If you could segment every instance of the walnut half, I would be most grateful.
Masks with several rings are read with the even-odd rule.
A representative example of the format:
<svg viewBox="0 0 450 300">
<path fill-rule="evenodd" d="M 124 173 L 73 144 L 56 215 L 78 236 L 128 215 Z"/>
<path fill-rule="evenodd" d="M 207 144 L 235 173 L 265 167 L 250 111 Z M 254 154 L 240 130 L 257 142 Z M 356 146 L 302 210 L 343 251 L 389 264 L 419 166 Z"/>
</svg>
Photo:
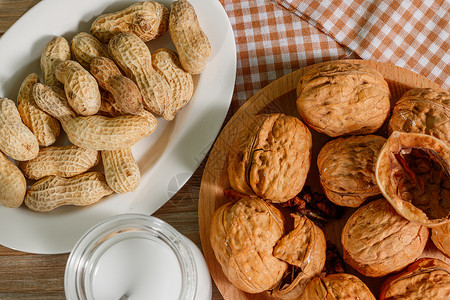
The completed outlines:
<svg viewBox="0 0 450 300">
<path fill-rule="evenodd" d="M 383 194 L 399 214 L 411 221 L 430 227 L 442 225 L 450 221 L 450 147 L 442 141 L 429 135 L 414 133 L 406 133 L 395 131 L 391 135 L 381 150 L 376 165 L 376 177 L 378 185 Z"/>
</svg>

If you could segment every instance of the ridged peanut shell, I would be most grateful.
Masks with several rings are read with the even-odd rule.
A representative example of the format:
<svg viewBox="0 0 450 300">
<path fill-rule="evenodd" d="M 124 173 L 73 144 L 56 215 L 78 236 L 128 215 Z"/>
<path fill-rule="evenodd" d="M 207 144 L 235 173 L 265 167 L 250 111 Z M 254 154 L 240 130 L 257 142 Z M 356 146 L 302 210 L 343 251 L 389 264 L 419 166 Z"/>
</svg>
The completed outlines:
<svg viewBox="0 0 450 300">
<path fill-rule="evenodd" d="M 284 219 L 280 211 L 270 204 L 258 198 L 244 198 L 235 203 L 228 203 L 222 206 L 215 212 L 211 221 L 210 241 L 216 257 L 226 277 L 238 288 L 249 293 L 259 293 L 274 287 L 281 279 L 287 268 L 287 264 L 273 256 L 273 248 L 277 241 L 284 235 Z"/>
<path fill-rule="evenodd" d="M 149 113 L 145 115 L 124 115 L 112 118 L 97 115 L 85 117 L 77 117 L 70 120 L 64 128 L 70 141 L 75 145 L 84 148 L 96 150 L 118 150 L 130 147 L 146 136 L 152 133 L 156 127 L 157 119 Z"/>
<path fill-rule="evenodd" d="M 33 97 L 35 101 L 39 108 L 48 114 L 60 121 L 63 127 L 70 120 L 76 116 L 75 112 L 71 108 L 66 98 L 64 90 L 56 86 L 51 86 L 39 83 L 33 84 Z"/>
<path fill-rule="evenodd" d="M 88 115 L 94 115 L 98 111 L 101 104 L 101 96 L 97 82 L 94 77 L 77 62 L 69 60 L 58 65 L 55 70 L 55 74 L 58 80 L 63 83 L 66 96 L 69 104 L 78 114 L 87 116 Z"/>
<path fill-rule="evenodd" d="M 326 143 L 319 152 L 317 163 L 320 175 L 320 182 L 323 190 L 328 199 L 337 205 L 351 207 L 359 207 L 364 201 L 370 197 L 375 196 L 381 193 L 376 182 L 375 173 L 375 165 L 379 152 L 387 139 L 380 136 L 372 135 L 366 135 L 364 136 L 354 136 L 343 138 L 339 138 Z"/>
<path fill-rule="evenodd" d="M 167 115 L 168 119 L 172 118 L 173 119 L 176 113 L 184 107 L 191 99 L 194 91 L 194 85 L 192 75 L 184 71 L 181 65 L 177 54 L 171 50 L 162 48 L 155 51 L 152 55 L 152 64 L 154 69 L 163 76 L 169 84 L 172 95 L 172 103 L 170 103 Z"/>
<path fill-rule="evenodd" d="M 239 133 L 232 146 L 229 154 L 228 175 L 231 187 L 237 191 L 249 195 L 257 195 L 272 202 L 285 202 L 297 195 L 303 187 L 310 165 L 312 141 L 310 130 L 297 118 L 280 114 L 264 114 L 253 117 L 253 122 Z"/>
<path fill-rule="evenodd" d="M 169 27 L 169 31 L 179 56 L 181 64 L 186 72 L 193 74 L 200 74 L 206 67 L 207 62 L 211 54 L 211 46 L 207 37 L 200 25 L 194 8 L 191 3 L 185 0 L 180 0 L 172 3 L 170 7 Z"/>
<path fill-rule="evenodd" d="M 22 161 L 31 159 L 37 156 L 39 149 L 38 141 L 28 127 L 23 123 L 18 110 L 15 104 L 12 100 L 5 98 L 0 98 L 0 150 L 6 155 L 16 160 Z"/>
<path fill-rule="evenodd" d="M 31 131 L 35 135 L 38 142 L 39 146 L 45 147 L 54 144 L 60 133 L 60 126 L 57 120 L 40 109 L 36 103 L 33 96 L 33 88 L 34 84 L 39 83 L 39 75 L 32 73 L 25 78 L 19 90 L 17 101 L 18 110 L 23 122 Z"/>
<path fill-rule="evenodd" d="M 103 90 L 101 93 L 101 97 L 102 101 L 98 114 L 98 115 L 102 115 L 108 117 L 116 117 L 121 115 L 124 114 L 120 112 L 118 107 L 113 96 L 108 92 Z"/>
<path fill-rule="evenodd" d="M 130 148 L 115 150 L 106 151 L 101 151 L 102 160 L 105 172 L 105 177 L 108 184 L 113 191 L 121 194 L 133 191 L 138 187 L 140 180 L 140 171 L 137 163 L 133 156 L 132 152 Z"/>
<path fill-rule="evenodd" d="M 395 131 L 390 136 L 381 150 L 376 163 L 376 177 L 379 188 L 385 197 L 400 215 L 409 220 L 430 227 L 442 225 L 450 221 L 450 147 L 442 141 L 430 135 L 415 133 L 407 133 Z"/>
<path fill-rule="evenodd" d="M 156 38 L 164 34 L 168 30 L 169 11 L 164 5 L 157 2 L 149 1 L 145 1 L 134 4 L 122 10 L 115 12 L 101 15 L 95 19 L 91 26 L 90 32 L 105 44 L 115 35 L 124 32 L 136 34 L 142 41 L 146 42 Z"/>
<path fill-rule="evenodd" d="M 153 69 L 151 59 L 151 54 L 146 44 L 135 35 L 130 33 L 124 33 L 113 36 L 108 45 L 109 52 L 119 67 L 123 70 L 127 77 L 131 78 L 139 87 L 142 97 L 144 108 L 155 114 L 160 115 L 166 119 L 170 119 L 171 111 L 171 103 L 172 103 L 170 87 L 165 78 Z"/>
<path fill-rule="evenodd" d="M 295 267 L 295 273 L 289 276 L 295 276 L 291 282 L 281 281 L 271 293 L 272 296 L 282 299 L 298 299 L 303 293 L 306 286 L 312 278 L 319 276 L 325 264 L 326 256 L 326 240 L 323 231 L 305 216 L 293 214 L 294 222 L 294 229 L 286 235 L 280 239 L 274 248 L 273 255 L 279 259 L 284 261 Z"/>
<path fill-rule="evenodd" d="M 401 273 L 388 277 L 382 285 L 379 300 L 409 299 L 414 300 L 444 300 L 450 298 L 450 265 L 440 260 L 432 258 L 421 258 L 409 266 Z"/>
<path fill-rule="evenodd" d="M 297 108 L 302 118 L 307 125 L 317 131 L 332 137 L 350 134 L 368 134 L 377 131 L 382 125 L 390 113 L 390 91 L 387 83 L 378 71 L 368 66 L 339 61 L 317 65 L 300 78 L 297 88 Z"/>
<path fill-rule="evenodd" d="M 109 187 L 103 175 L 98 172 L 89 172 L 69 178 L 65 178 L 57 176 L 49 176 L 42 179 L 33 184 L 26 194 L 24 204 L 31 210 L 39 212 L 47 212 L 64 205 L 87 206 L 95 203 L 105 196 L 112 194 L 113 192 Z"/>
<path fill-rule="evenodd" d="M 389 132 L 397 131 L 428 134 L 437 138 L 450 143 L 450 92 L 428 88 L 416 88 L 408 91 L 397 101 L 393 109 L 391 118 L 389 122 Z"/>
<path fill-rule="evenodd" d="M 72 145 L 67 146 L 54 146 L 41 148 L 38 155 L 33 159 L 19 164 L 20 168 L 26 177 L 31 180 L 38 180 L 44 177 L 53 175 L 63 177 L 72 177 L 83 173 L 87 171 L 98 163 L 100 159 L 100 155 L 98 151 L 89 149 L 82 148 Z"/>
<path fill-rule="evenodd" d="M 300 299 L 305 300 L 322 300 L 335 299 L 358 300 L 376 300 L 375 297 L 367 286 L 357 277 L 353 275 L 344 273 L 334 274 L 329 275 L 324 278 L 314 277 L 306 287 L 304 294 Z"/>
<path fill-rule="evenodd" d="M 443 225 L 432 228 L 431 229 L 431 239 L 437 248 L 444 254 L 448 257 L 450 257 L 450 222 Z"/>
<path fill-rule="evenodd" d="M 93 59 L 90 65 L 90 72 L 96 79 L 101 88 L 109 92 L 113 98 L 113 102 L 118 109 L 124 114 L 138 114 L 142 112 L 143 108 L 141 92 L 136 84 L 130 79 L 122 75 L 119 69 L 112 60 L 105 57 L 102 57 Z"/>
<path fill-rule="evenodd" d="M 22 173 L 16 165 L 9 160 L 0 152 L 0 203 L 5 206 L 13 208 L 18 207 L 21 205 L 24 199 L 26 191 L 26 182 L 25 178 Z"/>
<path fill-rule="evenodd" d="M 100 57 L 109 57 L 108 51 L 100 41 L 92 35 L 88 33 L 84 32 L 80 32 L 73 37 L 71 43 L 72 52 L 75 58 L 84 68 L 89 69 L 91 61 L 95 58 Z"/>
<path fill-rule="evenodd" d="M 414 261 L 422 254 L 428 239 L 428 228 L 416 223 L 411 222 L 399 215 L 389 203 L 384 199 L 378 199 L 367 204 L 359 208 L 347 221 L 342 231 L 343 258 L 346 262 L 363 275 L 370 277 L 381 277 L 391 273 L 399 271 Z"/>
<path fill-rule="evenodd" d="M 62 85 L 55 75 L 55 69 L 60 63 L 71 59 L 71 55 L 69 43 L 64 37 L 59 36 L 52 39 L 46 46 L 43 51 L 41 55 L 40 64 L 42 72 L 43 78 L 43 82 L 48 85 L 53 85 L 57 86 L 62 87 Z"/>
</svg>

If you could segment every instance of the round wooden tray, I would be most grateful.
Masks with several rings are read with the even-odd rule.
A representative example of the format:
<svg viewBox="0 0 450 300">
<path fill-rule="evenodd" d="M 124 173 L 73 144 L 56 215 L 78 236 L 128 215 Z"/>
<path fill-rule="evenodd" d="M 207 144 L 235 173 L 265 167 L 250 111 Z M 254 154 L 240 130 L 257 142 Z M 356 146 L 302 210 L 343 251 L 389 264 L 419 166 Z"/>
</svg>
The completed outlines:
<svg viewBox="0 0 450 300">
<path fill-rule="evenodd" d="M 215 142 L 205 167 L 202 179 L 199 198 L 199 229 L 205 258 L 214 281 L 225 299 L 272 299 L 264 293 L 252 295 L 239 290 L 232 284 L 228 280 L 223 273 L 220 265 L 216 259 L 210 243 L 210 222 L 214 212 L 229 200 L 224 196 L 223 190 L 230 187 L 227 174 L 227 158 L 230 147 L 239 131 L 248 124 L 255 115 L 263 113 L 273 113 L 280 112 L 300 118 L 295 104 L 296 96 L 296 88 L 300 77 L 313 66 L 309 66 L 291 73 L 273 82 L 254 95 L 238 110 L 226 125 Z M 392 96 L 392 103 L 396 102 L 404 92 L 412 88 L 418 87 L 440 88 L 437 84 L 413 72 L 388 63 L 382 63 L 373 61 L 355 60 L 345 60 L 350 62 L 363 64 L 375 68 L 384 76 L 389 86 Z M 314 190 L 319 189 L 319 178 L 316 162 L 318 152 L 321 148 L 330 138 L 311 129 L 313 137 L 313 153 L 310 170 L 306 184 Z M 340 239 L 342 229 L 349 216 L 356 210 L 348 208 L 340 219 L 329 222 L 323 229 L 327 239 L 334 243 L 342 255 L 342 247 Z M 363 276 L 349 266 L 345 265 L 346 272 L 356 275 L 364 281 L 376 296 L 378 296 L 380 287 L 385 278 L 371 278 Z M 422 256 L 439 258 L 448 262 L 450 260 L 440 253 L 429 240 L 429 242 Z M 377 134 L 386 135 L 385 125 Z"/>
</svg>

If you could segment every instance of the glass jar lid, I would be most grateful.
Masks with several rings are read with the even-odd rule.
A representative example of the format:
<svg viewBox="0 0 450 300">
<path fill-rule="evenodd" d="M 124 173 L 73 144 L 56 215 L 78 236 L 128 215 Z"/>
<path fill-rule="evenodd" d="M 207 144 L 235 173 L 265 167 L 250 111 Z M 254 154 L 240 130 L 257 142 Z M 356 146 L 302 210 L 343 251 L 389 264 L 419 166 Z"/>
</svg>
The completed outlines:
<svg viewBox="0 0 450 300">
<path fill-rule="evenodd" d="M 91 228 L 77 243 L 69 256 L 65 272 L 65 288 L 66 298 L 70 300 L 133 299 L 162 299 L 157 295 L 164 295 L 164 299 L 194 299 L 196 294 L 198 276 L 192 251 L 183 236 L 175 229 L 165 222 L 157 218 L 140 214 L 122 214 L 108 219 Z"/>
</svg>

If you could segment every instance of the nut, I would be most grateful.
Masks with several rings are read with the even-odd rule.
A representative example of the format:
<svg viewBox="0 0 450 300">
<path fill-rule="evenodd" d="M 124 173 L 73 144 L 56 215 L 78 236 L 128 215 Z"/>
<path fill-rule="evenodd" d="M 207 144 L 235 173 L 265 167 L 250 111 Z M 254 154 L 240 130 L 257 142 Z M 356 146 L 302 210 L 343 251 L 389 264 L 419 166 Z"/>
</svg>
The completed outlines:
<svg viewBox="0 0 450 300">
<path fill-rule="evenodd" d="M 101 151 L 106 180 L 109 186 L 114 192 L 123 194 L 124 193 L 130 192 L 135 190 L 139 184 L 140 180 L 140 171 L 137 163 L 134 158 L 130 147 L 125 149 L 106 151 Z"/>
<path fill-rule="evenodd" d="M 389 124 L 389 132 L 397 131 L 428 134 L 437 138 L 450 143 L 450 95 L 447 91 L 428 88 L 416 88 L 408 91 L 398 100 L 393 109 L 392 115 Z"/>
<path fill-rule="evenodd" d="M 371 277 L 381 277 L 393 272 L 399 271 L 414 261 L 422 254 L 428 239 L 428 229 L 416 223 L 411 222 L 399 215 L 385 199 L 378 199 L 367 204 L 359 208 L 348 220 L 342 231 L 343 258 L 346 262 L 363 275 Z"/>
<path fill-rule="evenodd" d="M 170 106 L 171 110 L 167 115 L 167 119 L 173 118 L 177 112 L 183 108 L 189 101 L 192 97 L 194 90 L 194 85 L 192 75 L 184 71 L 182 68 L 177 54 L 171 50 L 162 48 L 155 51 L 152 55 L 152 64 L 154 69 L 163 76 L 170 86 L 172 98 L 172 102 Z"/>
<path fill-rule="evenodd" d="M 136 143 L 146 136 L 152 133 L 156 127 L 157 121 L 155 117 L 149 113 L 144 115 L 144 113 L 141 115 L 124 115 L 112 118 L 97 115 L 84 117 L 76 117 L 70 120 L 64 127 L 70 142 L 80 147 L 96 150 L 118 150 L 128 148 Z"/>
<path fill-rule="evenodd" d="M 84 68 L 89 69 L 91 61 L 95 58 L 100 57 L 110 57 L 106 49 L 100 41 L 96 38 L 90 34 L 85 32 L 80 32 L 74 36 L 71 42 L 71 46 L 73 54 L 76 59 Z"/>
<path fill-rule="evenodd" d="M 122 115 L 122 114 L 116 104 L 114 98 L 110 93 L 106 91 L 102 91 L 101 94 L 101 100 L 102 102 L 98 113 L 96 114 L 110 117 L 114 117 Z"/>
<path fill-rule="evenodd" d="M 239 133 L 231 148 L 228 159 L 228 175 L 231 187 L 237 191 L 249 195 L 255 195 L 273 202 L 285 202 L 297 195 L 303 187 L 310 165 L 312 141 L 311 134 L 306 126 L 297 118 L 280 114 L 266 114 L 253 117 L 253 123 Z"/>
<path fill-rule="evenodd" d="M 333 274 L 329 275 L 324 278 L 314 277 L 306 287 L 303 295 L 300 299 L 310 300 L 311 299 L 333 299 L 376 300 L 376 298 L 365 284 L 357 277 L 350 274 L 343 273 L 339 274 Z"/>
<path fill-rule="evenodd" d="M 179 56 L 181 64 L 186 72 L 193 74 L 199 74 L 206 68 L 206 64 L 211 54 L 211 47 L 207 37 L 200 26 L 194 7 L 187 0 L 180 0 L 172 3 L 170 7 L 169 31 Z"/>
<path fill-rule="evenodd" d="M 55 70 L 55 74 L 58 80 L 59 80 L 64 84 L 64 88 L 68 102 L 73 109 L 79 114 L 87 116 L 88 115 L 94 115 L 98 111 L 101 104 L 101 98 L 98 85 L 94 77 L 78 63 L 72 60 L 68 60 L 59 64 Z"/>
<path fill-rule="evenodd" d="M 411 221 L 421 224 L 428 227 L 438 226 L 450 221 L 450 147 L 439 139 L 429 135 L 414 133 L 404 133 L 395 131 L 390 136 L 380 152 L 376 165 L 376 177 L 379 188 L 385 197 L 400 215 Z"/>
<path fill-rule="evenodd" d="M 323 146 L 318 155 L 317 164 L 319 169 L 321 186 L 325 194 L 329 200 L 338 205 L 350 207 L 358 207 L 368 198 L 377 195 L 381 193 L 377 185 L 375 175 L 375 165 L 379 152 L 387 139 L 380 136 L 372 135 L 354 136 L 332 140 Z"/>
<path fill-rule="evenodd" d="M 41 55 L 40 64 L 42 72 L 43 78 L 44 83 L 48 85 L 53 85 L 57 86 L 62 87 L 62 84 L 57 79 L 55 75 L 55 69 L 60 63 L 71 59 L 71 55 L 69 43 L 64 37 L 59 36 L 52 39 L 46 46 Z"/>
<path fill-rule="evenodd" d="M 321 229 L 315 225 L 311 220 L 304 216 L 293 214 L 294 222 L 294 229 L 286 235 L 280 239 L 274 248 L 273 255 L 277 258 L 286 262 L 293 266 L 283 279 L 275 288 L 270 295 L 283 299 L 298 299 L 303 293 L 304 289 L 310 280 L 320 274 L 325 264 L 326 254 L 326 241 L 325 236 Z"/>
<path fill-rule="evenodd" d="M 26 182 L 25 178 L 22 173 L 17 167 L 17 166 L 5 157 L 1 151 L 0 153 L 0 203 L 7 207 L 15 208 L 20 206 L 24 199 L 26 191 Z"/>
<path fill-rule="evenodd" d="M 144 108 L 155 114 L 163 116 L 166 119 L 170 119 L 172 109 L 171 107 L 172 103 L 170 87 L 164 77 L 155 71 L 152 66 L 150 52 L 146 44 L 135 35 L 131 33 L 123 33 L 115 36 L 111 39 L 108 46 L 110 54 L 121 69 L 123 70 L 127 77 L 131 78 L 138 86 L 142 95 Z"/>
<path fill-rule="evenodd" d="M 450 257 L 450 222 L 443 225 L 437 227 L 431 228 L 431 239 L 438 249 L 448 257 Z"/>
<path fill-rule="evenodd" d="M 97 81 L 101 88 L 109 92 L 113 98 L 113 102 L 118 109 L 120 111 L 125 114 L 139 114 L 143 111 L 142 97 L 138 87 L 132 80 L 122 75 L 119 69 L 112 60 L 105 57 L 100 57 L 92 60 L 90 67 L 90 71 Z"/>
<path fill-rule="evenodd" d="M 76 115 L 69 105 L 64 92 L 61 88 L 54 86 L 50 86 L 39 83 L 33 84 L 33 92 L 32 90 L 33 97 L 38 107 L 48 114 L 60 121 L 63 127 L 71 119 L 76 117 Z"/>
<path fill-rule="evenodd" d="M 381 292 L 379 296 L 379 300 L 398 299 L 425 299 L 429 300 L 442 299 L 449 299 L 450 295 L 450 265 L 447 264 L 437 259 L 429 258 L 422 258 L 413 263 L 405 270 L 398 274 L 388 277 L 381 287 Z"/>
<path fill-rule="evenodd" d="M 23 123 L 18 110 L 15 104 L 12 100 L 5 98 L 0 98 L 0 150 L 6 155 L 16 160 L 22 161 L 31 159 L 37 156 L 39 150 L 39 146 L 36 138 L 30 130 Z"/>
<path fill-rule="evenodd" d="M 114 35 L 125 32 L 128 33 L 133 33 L 145 42 L 152 40 L 164 34 L 168 30 L 169 11 L 165 6 L 159 3 L 151 1 L 146 1 L 144 2 L 136 3 L 120 11 L 112 13 L 100 15 L 92 24 L 90 29 L 91 33 L 104 43 L 107 43 Z"/>
<path fill-rule="evenodd" d="M 237 288 L 249 293 L 259 293 L 274 287 L 282 278 L 283 274 L 287 268 L 287 264 L 273 256 L 273 248 L 284 233 L 284 219 L 280 211 L 270 204 L 258 198 L 248 198 L 242 199 L 235 203 L 228 203 L 217 209 L 211 221 L 211 228 L 210 235 L 211 245 L 217 259 L 220 264 L 225 275 Z"/>
<path fill-rule="evenodd" d="M 54 118 L 41 110 L 36 103 L 33 96 L 33 85 L 40 82 L 37 74 L 33 73 L 25 78 L 19 90 L 17 100 L 19 113 L 24 123 L 36 137 L 39 145 L 45 147 L 53 144 L 56 140 L 60 133 L 60 127 L 58 121 Z"/>
<path fill-rule="evenodd" d="M 72 145 L 67 146 L 56 146 L 41 148 L 38 155 L 33 159 L 19 164 L 20 168 L 26 177 L 31 180 L 38 180 L 44 177 L 52 175 L 63 177 L 72 177 L 84 173 L 99 162 L 100 158 L 98 151 L 82 148 Z"/>
<path fill-rule="evenodd" d="M 297 108 L 302 118 L 307 125 L 317 131 L 333 137 L 349 134 L 365 134 L 372 133 L 380 128 L 388 116 L 390 109 L 390 94 L 388 86 L 382 75 L 374 69 L 368 66 L 340 61 L 336 61 L 318 65 L 310 70 L 301 78 L 297 87 Z"/>
<path fill-rule="evenodd" d="M 45 212 L 50 211 L 60 206 L 65 205 L 86 206 L 97 202 L 102 198 L 113 193 L 107 184 L 104 176 L 98 172 L 90 172 L 70 178 L 64 178 L 57 176 L 49 176 L 42 179 L 33 184 L 31 188 L 27 192 L 24 202 L 27 207 L 31 210 L 39 212 Z"/>
</svg>

